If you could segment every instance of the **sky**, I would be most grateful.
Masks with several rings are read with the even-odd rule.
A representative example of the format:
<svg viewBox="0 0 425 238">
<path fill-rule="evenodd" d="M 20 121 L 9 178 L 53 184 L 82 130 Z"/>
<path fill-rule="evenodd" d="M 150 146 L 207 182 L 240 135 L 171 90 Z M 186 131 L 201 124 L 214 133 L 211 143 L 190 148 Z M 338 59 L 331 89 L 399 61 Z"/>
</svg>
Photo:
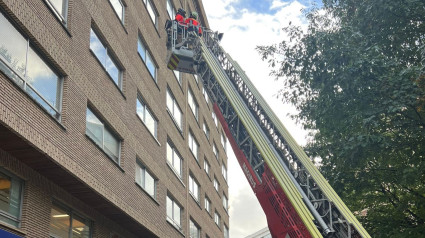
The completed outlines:
<svg viewBox="0 0 425 238">
<path fill-rule="evenodd" d="M 306 27 L 307 22 L 303 16 L 301 10 L 312 6 L 315 2 L 311 0 L 234 0 L 202 0 L 211 29 L 225 34 L 221 43 L 225 51 L 230 54 L 233 59 L 237 61 L 277 115 L 295 139 L 301 146 L 306 144 L 307 132 L 289 118 L 287 114 L 296 112 L 292 106 L 284 103 L 276 97 L 279 89 L 283 87 L 283 83 L 275 80 L 269 76 L 270 70 L 266 62 L 262 61 L 260 56 L 254 48 L 258 45 L 268 45 L 281 42 L 285 37 L 281 29 L 290 23 Z M 228 156 L 229 198 L 230 238 L 243 238 L 267 226 L 266 218 L 233 153 L 229 149 Z"/>
</svg>

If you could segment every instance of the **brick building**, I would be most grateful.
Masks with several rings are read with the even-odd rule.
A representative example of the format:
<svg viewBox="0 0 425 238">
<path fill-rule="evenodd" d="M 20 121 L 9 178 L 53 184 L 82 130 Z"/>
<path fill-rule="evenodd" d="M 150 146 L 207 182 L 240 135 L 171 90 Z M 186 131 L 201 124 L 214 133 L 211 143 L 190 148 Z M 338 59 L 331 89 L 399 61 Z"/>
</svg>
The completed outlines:
<svg viewBox="0 0 425 238">
<path fill-rule="evenodd" d="M 0 0 L 0 237 L 108 237 L 228 237 L 229 218 L 227 211 L 228 198 L 226 140 L 221 126 L 214 117 L 211 101 L 194 75 L 174 73 L 166 68 L 166 33 L 163 28 L 165 21 L 174 15 L 175 9 L 197 10 L 202 25 L 209 26 L 200 0 Z"/>
</svg>

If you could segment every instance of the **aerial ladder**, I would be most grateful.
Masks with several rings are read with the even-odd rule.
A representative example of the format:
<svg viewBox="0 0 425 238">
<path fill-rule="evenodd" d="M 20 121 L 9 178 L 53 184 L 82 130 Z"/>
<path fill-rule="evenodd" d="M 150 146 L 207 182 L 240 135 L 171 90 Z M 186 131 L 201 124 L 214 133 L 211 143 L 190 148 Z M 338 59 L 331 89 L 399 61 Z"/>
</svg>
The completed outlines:
<svg viewBox="0 0 425 238">
<path fill-rule="evenodd" d="M 187 31 L 188 26 L 173 22 L 167 30 L 170 36 L 168 44 L 168 68 L 179 71 L 198 75 L 202 80 L 203 85 L 214 104 L 213 109 L 223 127 L 238 161 L 266 216 L 270 232 L 274 238 L 296 238 L 319 237 L 352 238 L 371 237 L 340 198 L 284 126 L 249 79 L 239 64 L 230 57 L 219 44 L 223 35 L 204 28 L 202 37 Z"/>
</svg>

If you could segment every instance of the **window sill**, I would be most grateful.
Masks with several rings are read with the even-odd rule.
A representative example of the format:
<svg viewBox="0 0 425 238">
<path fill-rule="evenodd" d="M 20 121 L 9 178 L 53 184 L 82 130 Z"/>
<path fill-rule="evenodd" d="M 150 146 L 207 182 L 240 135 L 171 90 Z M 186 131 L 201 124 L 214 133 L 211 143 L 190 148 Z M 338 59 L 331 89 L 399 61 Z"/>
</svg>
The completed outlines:
<svg viewBox="0 0 425 238">
<path fill-rule="evenodd" d="M 173 122 L 177 129 L 180 133 L 180 134 L 184 140 L 183 129 L 184 128 L 180 128 L 178 124 L 174 118 L 174 117 L 169 110 L 167 106 L 167 109 L 166 109 Z"/>
<path fill-rule="evenodd" d="M 157 79 L 153 76 L 152 75 L 147 66 L 145 61 L 142 57 L 138 51 L 137 50 L 137 54 L 142 62 L 144 66 L 152 80 L 155 84 L 158 90 L 160 91 L 160 88 L 158 84 Z M 150 59 L 154 62 L 152 62 L 155 66 L 155 73 L 156 75 L 158 71 L 158 67 L 157 67 L 155 62 L 156 62 L 153 58 L 152 54 L 148 49 L 144 49 L 150 54 L 152 59 Z"/>
<path fill-rule="evenodd" d="M 173 223 L 175 222 L 170 221 L 170 220 L 167 216 L 166 220 L 169 225 L 170 225 L 176 230 L 184 237 L 186 237 L 183 232 L 181 227 L 178 226 Z"/>
<path fill-rule="evenodd" d="M 199 200 L 197 200 L 193 194 L 189 191 L 190 196 L 191 196 L 194 201 L 198 206 L 202 211 L 202 208 L 200 204 Z"/>
<path fill-rule="evenodd" d="M 99 150 L 114 164 L 121 172 L 125 173 L 125 170 L 121 167 L 119 163 L 118 163 L 108 154 L 91 138 L 86 134 L 85 135 Z"/>
<path fill-rule="evenodd" d="M 147 195 L 159 206 L 160 206 L 159 202 L 157 201 L 155 197 L 153 197 L 141 186 L 136 182 L 135 183 L 137 186 L 138 187 Z"/>
<path fill-rule="evenodd" d="M 137 119 L 138 118 L 147 130 L 149 133 L 159 146 L 161 146 L 160 142 L 157 140 L 157 139 L 148 128 L 144 122 L 143 123 L 143 119 L 142 121 L 140 117 L 136 112 Z M 157 123 L 158 125 L 158 120 Z M 158 131 L 157 132 L 158 134 Z"/>
<path fill-rule="evenodd" d="M 19 228 L 13 226 L 9 224 L 2 221 L 0 221 L 0 229 L 2 229 L 6 231 L 12 231 L 17 233 L 17 235 L 19 235 L 23 237 L 26 237 L 27 235 L 27 233 Z"/>
<path fill-rule="evenodd" d="M 182 179 L 175 170 L 172 166 L 172 165 L 169 164 L 168 161 L 166 163 L 167 165 L 172 171 L 179 181 L 183 186 L 184 187 L 186 187 Z"/>
<path fill-rule="evenodd" d="M 68 35 L 69 37 L 73 37 L 72 36 L 67 26 L 67 21 L 65 20 L 61 20 L 59 16 L 56 15 L 59 13 L 54 12 L 56 11 L 52 9 L 53 7 L 49 5 L 51 4 L 47 2 L 49 1 L 47 0 L 42 1 L 44 2 L 50 11 L 54 16 L 56 20 L 57 20 Z"/>
</svg>

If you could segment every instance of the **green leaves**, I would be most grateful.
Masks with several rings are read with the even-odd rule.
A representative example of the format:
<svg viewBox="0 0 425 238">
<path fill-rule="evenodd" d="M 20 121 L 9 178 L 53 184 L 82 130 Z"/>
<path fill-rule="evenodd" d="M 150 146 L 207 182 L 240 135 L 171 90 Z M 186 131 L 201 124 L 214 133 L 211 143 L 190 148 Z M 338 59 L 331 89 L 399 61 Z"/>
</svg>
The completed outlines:
<svg viewBox="0 0 425 238">
<path fill-rule="evenodd" d="M 377 0 L 323 0 L 324 9 L 315 9 L 305 13 L 309 24 L 307 31 L 291 24 L 283 28 L 289 39 L 273 46 L 259 46 L 258 49 L 264 60 L 268 60 L 272 75 L 285 83 L 280 92 L 282 100 L 293 104 L 300 112 L 293 118 L 303 122 L 305 128 L 316 131 L 314 138 L 305 148 L 311 157 L 320 157 L 322 161 L 321 171 L 352 210 L 358 212 L 367 210 L 367 216 L 359 217 L 371 234 L 375 237 L 419 237 L 414 235 L 425 233 L 425 105 L 425 2 L 420 0 L 395 0 L 391 1 Z"/>
</svg>

